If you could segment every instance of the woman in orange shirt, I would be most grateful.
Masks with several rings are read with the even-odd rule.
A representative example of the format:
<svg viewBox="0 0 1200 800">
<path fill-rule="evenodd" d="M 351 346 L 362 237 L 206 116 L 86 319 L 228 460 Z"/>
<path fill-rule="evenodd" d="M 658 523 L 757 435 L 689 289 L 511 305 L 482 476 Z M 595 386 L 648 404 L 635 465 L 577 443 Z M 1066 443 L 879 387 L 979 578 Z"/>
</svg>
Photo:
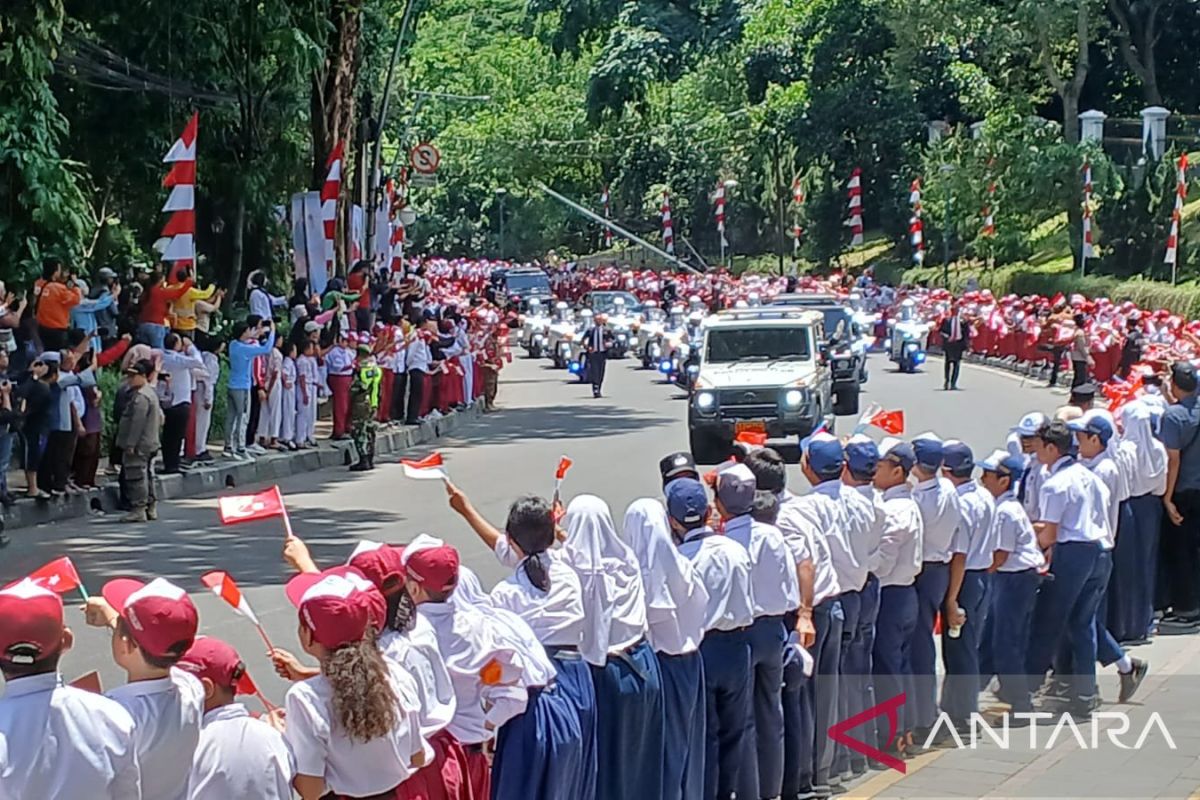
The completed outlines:
<svg viewBox="0 0 1200 800">
<path fill-rule="evenodd" d="M 70 311 L 82 301 L 82 290 L 76 286 L 68 286 L 65 280 L 66 275 L 61 260 L 49 259 L 43 263 L 43 277 L 35 285 L 36 318 L 39 336 L 45 351 L 59 351 L 66 348 L 66 334 L 69 327 Z"/>
</svg>

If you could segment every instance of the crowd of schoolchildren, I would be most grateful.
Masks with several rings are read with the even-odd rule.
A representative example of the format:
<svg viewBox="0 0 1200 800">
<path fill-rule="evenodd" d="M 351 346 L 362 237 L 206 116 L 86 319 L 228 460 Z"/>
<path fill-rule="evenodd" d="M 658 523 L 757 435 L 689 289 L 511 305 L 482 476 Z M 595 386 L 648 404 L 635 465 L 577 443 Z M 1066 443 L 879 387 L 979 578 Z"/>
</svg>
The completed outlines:
<svg viewBox="0 0 1200 800">
<path fill-rule="evenodd" d="M 143 359 L 153 364 L 149 380 L 162 402 L 161 473 L 175 473 L 216 459 L 207 449 L 222 369 L 226 371 L 225 417 L 214 424 L 224 430 L 224 457 L 249 459 L 273 451 L 315 447 L 318 404 L 329 400 L 335 439 L 349 438 L 356 369 L 368 363 L 379 368 L 379 380 L 365 392 L 360 411 L 381 423 L 416 423 L 484 398 L 489 408 L 495 401 L 498 374 L 506 359 L 506 337 L 497 336 L 498 313 L 463 289 L 453 274 L 442 275 L 436 293 L 418 261 L 405 274 L 373 274 L 364 261 L 345 278 L 335 278 L 321 295 L 309 291 L 306 279 L 295 280 L 290 297 L 272 295 L 261 270 L 250 274 L 247 284 L 248 314 L 224 314 L 225 290 L 200 284 L 188 264 L 120 276 L 105 267 L 87 278 L 53 259 L 26 297 L 0 287 L 0 501 L 9 506 L 17 499 L 6 480 L 15 452 L 26 474 L 25 495 L 43 500 L 96 486 L 102 456 L 107 452 L 115 472 L 124 456 L 114 437 L 133 391 L 127 379 L 113 397 L 110 425 L 106 426 L 99 371 L 112 364 L 129 376 Z M 276 336 L 275 317 L 289 332 Z"/>
<path fill-rule="evenodd" d="M 1200 455 L 1195 369 L 1175 364 L 1165 394 L 1153 387 L 1111 413 L 1082 403 L 1021 418 L 1004 447 L 979 459 L 965 443 L 925 433 L 908 440 L 817 433 L 802 442 L 801 470 L 811 488 L 802 495 L 789 492 L 785 462 L 772 448 L 754 447 L 705 476 L 685 452 L 661 460 L 662 495 L 633 502 L 619 526 L 598 496 L 578 495 L 565 507 L 532 495 L 515 500 L 501 528 L 483 517 L 460 488 L 446 482 L 449 507 L 511 573 L 487 593 L 453 547 L 424 533 L 403 545 L 360 542 L 344 565 L 321 570 L 299 538 L 288 537 L 283 556 L 296 572 L 284 592 L 296 608 L 301 656 L 273 649 L 276 671 L 293 682 L 282 708 L 257 721 L 235 700 L 246 688 L 243 662 L 227 643 L 197 635 L 197 612 L 184 590 L 165 581 L 112 580 L 86 607 L 88 623 L 112 628 L 114 658 L 130 680 L 103 697 L 63 686 L 58 668 L 72 641 L 58 596 L 30 578 L 0 591 L 0 667 L 8 684 L 0 705 L 0 798 L 343 798 L 495 798 L 499 800 L 766 799 L 828 797 L 878 763 L 827 736 L 831 725 L 905 694 L 890 728 L 885 714 L 853 737 L 904 760 L 970 722 L 986 685 L 1011 711 L 1010 726 L 1026 725 L 1034 708 L 1085 717 L 1097 706 L 1096 662 L 1117 667 L 1120 703 L 1132 699 L 1149 667 L 1123 649 L 1151 637 L 1160 619 L 1197 625 L 1195 538 L 1163 533 L 1170 571 L 1158 577 L 1159 521 L 1194 527 L 1200 511 Z M 936 618 L 940 617 L 943 669 L 935 667 Z"/>
</svg>

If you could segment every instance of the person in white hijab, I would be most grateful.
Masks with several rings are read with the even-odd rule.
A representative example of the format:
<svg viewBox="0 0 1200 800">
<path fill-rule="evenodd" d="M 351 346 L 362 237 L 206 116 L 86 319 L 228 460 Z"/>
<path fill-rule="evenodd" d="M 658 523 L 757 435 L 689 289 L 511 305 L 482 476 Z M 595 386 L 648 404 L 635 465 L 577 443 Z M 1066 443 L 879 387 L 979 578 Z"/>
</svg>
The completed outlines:
<svg viewBox="0 0 1200 800">
<path fill-rule="evenodd" d="M 1152 631 L 1155 588 L 1157 579 L 1159 535 L 1163 512 L 1162 496 L 1165 492 L 1167 476 L 1167 451 L 1154 434 L 1155 418 L 1159 411 L 1156 400 L 1147 401 L 1143 396 L 1123 406 L 1118 413 L 1123 429 L 1120 450 L 1133 465 L 1130 471 L 1128 509 L 1113 555 L 1113 570 L 1109 586 L 1108 629 L 1119 642 L 1130 644 L 1144 642 Z"/>
<path fill-rule="evenodd" d="M 674 545 L 666 512 L 661 502 L 650 497 L 631 503 L 624 517 L 622 538 L 636 554 L 647 596 L 648 639 L 657 656 L 662 677 L 665 734 L 663 800 L 685 800 L 702 795 L 704 789 L 706 701 L 703 662 L 698 648 L 705 632 L 704 625 L 708 593 L 689 560 Z"/>
<path fill-rule="evenodd" d="M 646 639 L 647 611 L 641 571 L 634 551 L 618 537 L 608 506 L 598 497 L 583 494 L 570 501 L 564 519 L 563 558 L 580 577 L 586 623 L 580 652 L 592 669 L 597 709 L 597 800 L 616 800 L 644 796 L 648 788 L 663 786 L 663 698 L 659 663 Z"/>
</svg>

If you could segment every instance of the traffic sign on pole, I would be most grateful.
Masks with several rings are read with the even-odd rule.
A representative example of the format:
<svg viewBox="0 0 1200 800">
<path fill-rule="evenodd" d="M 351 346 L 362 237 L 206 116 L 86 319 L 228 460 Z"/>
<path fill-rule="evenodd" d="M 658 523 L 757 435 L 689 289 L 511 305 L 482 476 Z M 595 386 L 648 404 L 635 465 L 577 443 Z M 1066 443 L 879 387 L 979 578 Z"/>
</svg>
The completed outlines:
<svg viewBox="0 0 1200 800">
<path fill-rule="evenodd" d="M 440 154 L 436 147 L 430 143 L 420 143 L 410 150 L 410 163 L 415 171 L 420 174 L 429 175 L 435 174 L 440 163 Z"/>
</svg>

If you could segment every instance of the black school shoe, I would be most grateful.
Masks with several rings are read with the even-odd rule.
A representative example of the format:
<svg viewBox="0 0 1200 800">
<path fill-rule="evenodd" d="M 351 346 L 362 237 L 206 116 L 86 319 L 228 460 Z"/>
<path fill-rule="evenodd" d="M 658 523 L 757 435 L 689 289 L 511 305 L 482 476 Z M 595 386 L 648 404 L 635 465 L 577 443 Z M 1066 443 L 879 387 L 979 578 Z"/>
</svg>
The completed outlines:
<svg viewBox="0 0 1200 800">
<path fill-rule="evenodd" d="M 1120 690 L 1118 702 L 1123 704 L 1129 702 L 1136 693 L 1142 682 L 1148 673 L 1149 665 L 1147 661 L 1137 658 L 1131 658 L 1133 667 L 1130 672 L 1120 674 Z"/>
</svg>

